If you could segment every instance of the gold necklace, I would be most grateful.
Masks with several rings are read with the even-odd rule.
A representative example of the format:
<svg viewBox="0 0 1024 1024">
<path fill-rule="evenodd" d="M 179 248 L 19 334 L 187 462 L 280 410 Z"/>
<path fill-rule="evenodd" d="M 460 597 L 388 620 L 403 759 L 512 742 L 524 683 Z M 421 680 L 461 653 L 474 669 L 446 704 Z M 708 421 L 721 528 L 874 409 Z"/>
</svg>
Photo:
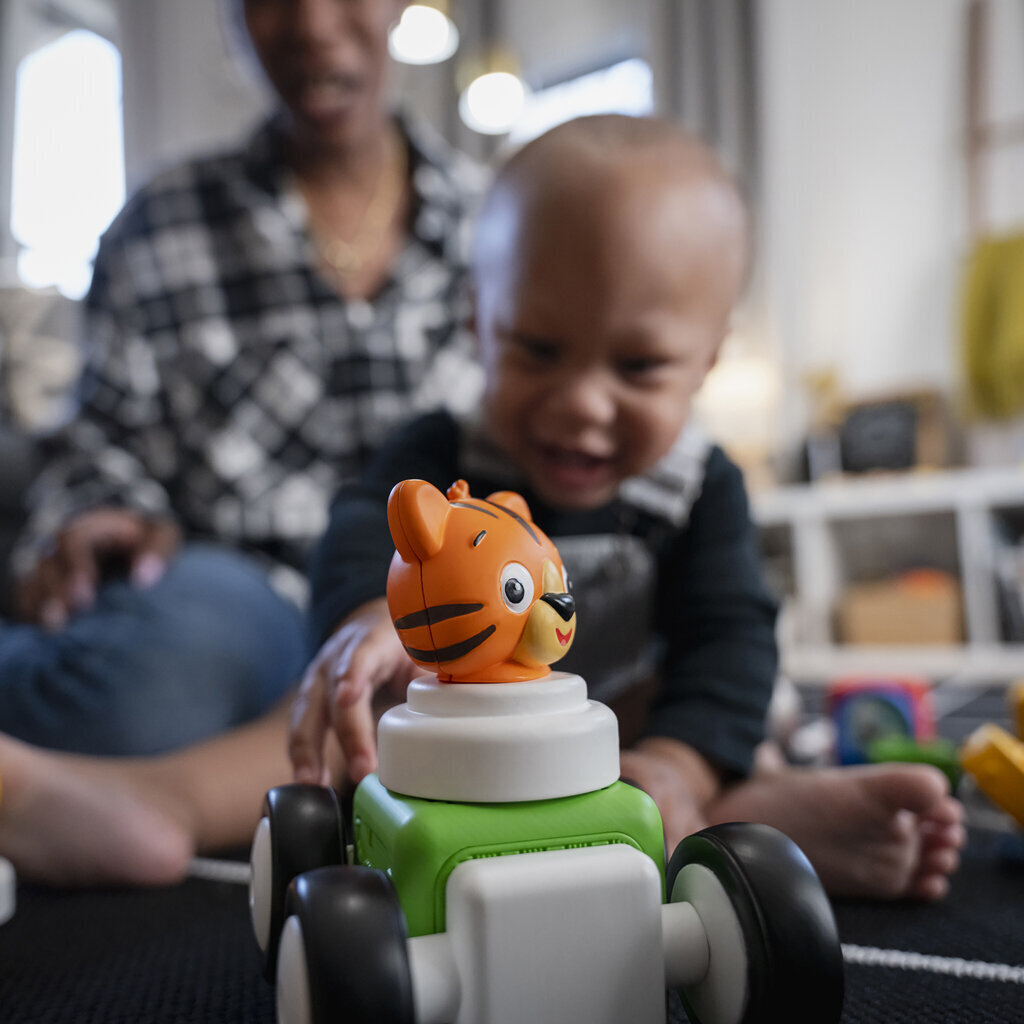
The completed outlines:
<svg viewBox="0 0 1024 1024">
<path fill-rule="evenodd" d="M 372 194 L 353 234 L 348 240 L 335 237 L 326 238 L 314 228 L 311 233 L 319 255 L 343 286 L 360 273 L 379 249 L 385 237 L 385 230 L 394 217 L 402 198 L 407 174 L 407 156 L 404 141 L 391 133 L 389 149 L 396 153 L 393 160 L 386 154 Z"/>
</svg>

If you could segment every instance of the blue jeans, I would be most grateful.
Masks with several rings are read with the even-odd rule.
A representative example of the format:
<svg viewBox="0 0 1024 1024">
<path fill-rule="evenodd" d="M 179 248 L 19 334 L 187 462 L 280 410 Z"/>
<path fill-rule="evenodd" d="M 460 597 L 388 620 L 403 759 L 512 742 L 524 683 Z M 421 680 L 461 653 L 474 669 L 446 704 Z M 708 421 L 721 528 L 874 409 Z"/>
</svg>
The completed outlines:
<svg viewBox="0 0 1024 1024">
<path fill-rule="evenodd" d="M 0 731 L 44 747 L 94 754 L 133 755 L 158 753 L 188 745 L 260 715 L 279 700 L 299 678 L 310 653 L 302 613 L 270 588 L 261 569 L 243 556 L 210 546 L 185 547 L 156 585 L 142 590 L 120 581 L 102 587 L 94 608 L 76 617 L 59 633 L 0 621 Z"/>
</svg>

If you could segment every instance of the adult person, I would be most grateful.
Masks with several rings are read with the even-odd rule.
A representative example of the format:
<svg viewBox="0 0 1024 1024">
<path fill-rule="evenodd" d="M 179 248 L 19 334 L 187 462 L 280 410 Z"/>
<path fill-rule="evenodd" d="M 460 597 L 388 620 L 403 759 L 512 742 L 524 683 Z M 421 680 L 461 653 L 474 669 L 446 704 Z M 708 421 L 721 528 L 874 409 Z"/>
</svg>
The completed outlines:
<svg viewBox="0 0 1024 1024">
<path fill-rule="evenodd" d="M 129 200 L 101 242 L 86 308 L 87 332 L 80 415 L 50 450 L 21 560 L 23 624 L 0 624 L 0 731 L 50 749 L 124 755 L 172 750 L 258 716 L 276 703 L 300 674 L 309 656 L 300 611 L 283 593 L 297 594 L 308 544 L 322 531 L 329 497 L 402 418 L 442 401 L 473 402 L 476 378 L 462 321 L 468 219 L 482 178 L 478 170 L 389 108 L 387 34 L 403 5 L 397 0 L 226 0 L 229 22 L 237 28 L 275 97 L 273 113 L 241 150 L 189 161 L 157 177 Z"/>
</svg>

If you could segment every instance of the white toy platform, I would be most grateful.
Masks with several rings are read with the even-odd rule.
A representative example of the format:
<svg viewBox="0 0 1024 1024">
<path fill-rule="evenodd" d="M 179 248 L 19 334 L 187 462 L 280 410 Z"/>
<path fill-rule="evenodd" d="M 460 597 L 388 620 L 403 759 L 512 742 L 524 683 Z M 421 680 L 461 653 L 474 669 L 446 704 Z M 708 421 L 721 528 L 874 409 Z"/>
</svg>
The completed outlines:
<svg viewBox="0 0 1024 1024">
<path fill-rule="evenodd" d="M 617 718 L 608 707 L 588 699 L 586 682 L 577 675 L 553 672 L 535 681 L 505 683 L 442 683 L 432 676 L 419 677 L 408 686 L 407 703 L 391 709 L 381 718 L 378 729 L 378 776 L 386 789 L 411 796 L 461 802 L 499 802 L 532 801 L 565 797 L 603 789 L 619 778 L 619 748 Z"/>
</svg>

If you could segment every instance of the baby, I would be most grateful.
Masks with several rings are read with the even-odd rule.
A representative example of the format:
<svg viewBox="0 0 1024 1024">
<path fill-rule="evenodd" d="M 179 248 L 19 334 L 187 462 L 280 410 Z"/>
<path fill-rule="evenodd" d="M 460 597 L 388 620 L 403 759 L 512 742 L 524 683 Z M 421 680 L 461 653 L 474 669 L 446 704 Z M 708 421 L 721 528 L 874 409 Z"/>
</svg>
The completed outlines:
<svg viewBox="0 0 1024 1024">
<path fill-rule="evenodd" d="M 773 603 L 762 584 L 741 475 L 718 448 L 702 443 L 687 426 L 691 401 L 716 358 L 747 269 L 747 213 L 737 189 L 708 149 L 665 120 L 602 116 L 561 125 L 522 149 L 500 170 L 480 215 L 475 263 L 475 327 L 488 383 L 479 418 L 467 424 L 440 413 L 417 421 L 386 445 L 361 483 L 340 493 L 313 568 L 313 623 L 322 644 L 306 673 L 289 720 L 285 708 L 246 728 L 166 757 L 130 762 L 55 756 L 0 738 L 0 769 L 9 799 L 0 810 L 0 850 L 30 874 L 56 880 L 166 881 L 184 872 L 190 852 L 248 840 L 265 788 L 286 779 L 285 732 L 295 777 L 306 781 L 358 780 L 376 767 L 375 722 L 381 700 L 398 699 L 415 670 L 388 617 L 383 588 L 393 548 L 387 527 L 386 495 L 400 478 L 425 478 L 442 488 L 464 477 L 477 497 L 505 488 L 520 491 L 575 575 L 581 615 L 576 649 L 602 652 L 583 673 L 599 698 L 611 700 L 653 666 L 656 683 L 639 738 L 621 752 L 622 775 L 651 793 L 662 813 L 670 851 L 683 836 L 709 823 L 742 819 L 775 825 L 803 847 L 831 895 L 940 898 L 965 840 L 961 811 L 940 771 L 915 765 L 755 773 L 753 764 L 776 669 Z M 629 591 L 632 618 L 587 619 L 586 604 L 617 571 L 616 589 Z M 64 831 L 59 805 L 73 793 L 80 827 L 74 835 Z M 640 649 L 657 651 L 655 662 L 625 664 Z"/>
<path fill-rule="evenodd" d="M 640 740 L 622 753 L 622 774 L 652 794 L 662 813 L 670 850 L 683 836 L 711 822 L 744 819 L 775 824 L 803 846 L 831 893 L 942 896 L 963 840 L 960 810 L 939 772 L 920 766 L 750 775 L 776 670 L 773 604 L 763 589 L 741 476 L 719 449 L 700 445 L 686 429 L 691 402 L 716 358 L 745 275 L 748 247 L 745 207 L 735 187 L 708 149 L 665 121 L 609 116 L 582 119 L 554 129 L 516 154 L 499 173 L 480 215 L 475 261 L 475 327 L 487 381 L 481 416 L 467 425 L 440 413 L 415 421 L 384 447 L 359 485 L 339 494 L 313 571 L 315 624 L 324 644 L 306 675 L 293 719 L 291 754 L 298 779 L 327 781 L 331 774 L 322 755 L 326 735 L 334 732 L 353 781 L 375 768 L 374 695 L 381 690 L 399 696 L 413 669 L 390 622 L 381 596 L 392 549 L 384 508 L 390 487 L 404 477 L 422 477 L 441 487 L 463 476 L 476 496 L 511 487 L 523 493 L 538 524 L 555 540 L 571 568 L 579 540 L 596 538 L 641 574 L 650 569 L 647 631 L 659 648 L 655 690 Z M 581 611 L 579 648 L 617 631 L 615 621 L 594 625 Z M 577 600 L 587 602 L 589 588 L 576 576 Z M 584 673 L 600 697 L 603 679 Z"/>
</svg>

